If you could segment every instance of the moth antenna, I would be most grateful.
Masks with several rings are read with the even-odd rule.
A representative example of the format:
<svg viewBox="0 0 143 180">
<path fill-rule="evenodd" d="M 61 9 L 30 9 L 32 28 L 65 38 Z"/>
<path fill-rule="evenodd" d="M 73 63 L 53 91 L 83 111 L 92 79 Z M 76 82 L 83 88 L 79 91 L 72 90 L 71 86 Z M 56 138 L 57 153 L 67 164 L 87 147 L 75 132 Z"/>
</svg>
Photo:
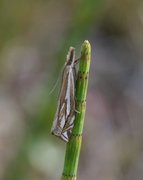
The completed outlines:
<svg viewBox="0 0 143 180">
<path fill-rule="evenodd" d="M 52 94 L 56 87 L 59 81 L 60 76 L 61 78 L 61 74 L 63 70 L 63 68 L 60 72 L 60 75 L 57 80 L 55 84 L 51 90 L 48 95 L 50 96 Z M 68 51 L 67 58 L 67 59 L 71 58 L 68 56 L 70 56 L 70 52 L 69 54 L 70 51 L 74 51 L 76 49 L 74 47 L 70 47 L 70 48 L 69 53 Z M 80 58 L 76 59 L 74 63 L 77 64 L 78 63 Z M 66 62 L 65 61 L 65 63 L 66 63 Z"/>
<path fill-rule="evenodd" d="M 48 95 L 49 96 L 53 93 L 55 89 L 59 82 L 59 80 L 61 77 L 61 71 L 60 74 L 58 77 L 58 78 L 55 83 L 53 87 L 50 91 Z"/>
</svg>

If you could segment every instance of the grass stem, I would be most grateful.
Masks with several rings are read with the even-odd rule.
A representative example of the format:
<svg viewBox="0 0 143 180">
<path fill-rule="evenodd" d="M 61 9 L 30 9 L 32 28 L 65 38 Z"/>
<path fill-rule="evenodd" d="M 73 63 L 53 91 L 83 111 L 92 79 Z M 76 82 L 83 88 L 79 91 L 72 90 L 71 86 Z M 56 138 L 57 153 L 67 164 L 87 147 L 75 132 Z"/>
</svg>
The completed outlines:
<svg viewBox="0 0 143 180">
<path fill-rule="evenodd" d="M 81 57 L 79 61 L 79 67 L 77 79 L 76 84 L 75 98 L 76 104 L 76 114 L 75 118 L 74 125 L 71 136 L 68 143 L 67 143 L 65 159 L 63 173 L 61 179 L 62 180 L 76 180 L 78 165 L 80 153 L 81 146 L 82 140 L 82 136 L 84 121 L 85 114 L 86 108 L 86 98 L 88 82 L 88 78 L 90 65 L 91 53 L 91 48 L 90 43 L 86 40 L 85 40 L 81 48 Z"/>
</svg>

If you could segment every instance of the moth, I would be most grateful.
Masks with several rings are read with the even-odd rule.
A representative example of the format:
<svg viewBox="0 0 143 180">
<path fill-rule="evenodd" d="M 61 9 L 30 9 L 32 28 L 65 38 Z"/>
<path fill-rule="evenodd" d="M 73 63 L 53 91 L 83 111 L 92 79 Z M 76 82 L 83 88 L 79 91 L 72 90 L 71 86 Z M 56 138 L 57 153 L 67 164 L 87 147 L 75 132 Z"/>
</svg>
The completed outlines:
<svg viewBox="0 0 143 180">
<path fill-rule="evenodd" d="M 75 60 L 75 49 L 72 47 L 70 47 L 68 52 L 66 61 L 64 65 L 62 77 L 62 82 L 59 96 L 57 109 L 55 117 L 51 131 L 55 136 L 57 136 L 63 140 L 63 141 L 68 142 L 74 125 L 75 113 L 75 77 L 76 79 L 75 65 L 77 60 Z"/>
</svg>

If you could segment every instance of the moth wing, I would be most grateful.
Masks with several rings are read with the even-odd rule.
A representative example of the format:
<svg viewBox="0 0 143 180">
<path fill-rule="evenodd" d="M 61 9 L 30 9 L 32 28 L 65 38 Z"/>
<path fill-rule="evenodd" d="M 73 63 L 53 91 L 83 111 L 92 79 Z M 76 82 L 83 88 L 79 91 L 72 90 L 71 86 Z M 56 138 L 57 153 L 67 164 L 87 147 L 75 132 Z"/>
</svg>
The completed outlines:
<svg viewBox="0 0 143 180">
<path fill-rule="evenodd" d="M 70 73 L 68 77 L 69 77 L 69 81 L 68 79 L 69 85 L 67 93 L 68 91 L 68 95 L 66 99 L 67 102 L 66 121 L 62 131 L 62 136 L 68 140 L 70 136 L 74 125 L 75 113 L 75 89 L 74 85 L 75 85 L 74 79 L 74 75 L 72 70 L 68 72 Z"/>
<path fill-rule="evenodd" d="M 61 135 L 63 127 L 64 127 L 66 120 L 66 116 L 67 102 L 65 98 L 66 94 L 67 85 L 68 77 L 68 70 L 66 66 L 63 71 L 62 82 L 62 83 L 59 96 L 58 104 L 55 117 L 51 131 L 54 135 L 59 136 Z"/>
<path fill-rule="evenodd" d="M 73 127 L 74 112 L 75 113 L 74 87 L 75 82 L 74 79 L 74 74 L 75 68 L 74 70 L 75 54 L 75 50 L 73 47 L 69 47 L 71 48 L 69 49 L 66 61 L 63 71 L 62 82 L 61 88 L 59 96 L 58 105 L 54 122 L 53 121 L 52 133 L 60 138 L 65 141 L 68 141 L 69 137 L 69 133 L 70 135 Z"/>
</svg>

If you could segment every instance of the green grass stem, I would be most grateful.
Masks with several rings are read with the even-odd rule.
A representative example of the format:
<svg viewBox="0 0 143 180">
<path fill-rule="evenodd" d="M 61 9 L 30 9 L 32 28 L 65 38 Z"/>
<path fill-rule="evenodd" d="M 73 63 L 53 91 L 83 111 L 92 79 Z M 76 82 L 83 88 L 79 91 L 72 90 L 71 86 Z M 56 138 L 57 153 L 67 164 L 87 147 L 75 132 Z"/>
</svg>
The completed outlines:
<svg viewBox="0 0 143 180">
<path fill-rule="evenodd" d="M 61 179 L 62 180 L 76 180 L 78 165 L 80 153 L 81 146 L 82 140 L 82 136 L 84 121 L 85 114 L 86 108 L 86 98 L 88 82 L 88 78 L 90 65 L 91 53 L 91 48 L 90 44 L 87 40 L 82 44 L 81 51 L 81 57 L 79 61 L 79 66 L 78 75 L 76 83 L 75 102 L 76 100 L 76 114 L 74 123 L 74 127 L 69 141 L 67 144 L 66 151 L 65 159 L 63 173 Z"/>
</svg>

